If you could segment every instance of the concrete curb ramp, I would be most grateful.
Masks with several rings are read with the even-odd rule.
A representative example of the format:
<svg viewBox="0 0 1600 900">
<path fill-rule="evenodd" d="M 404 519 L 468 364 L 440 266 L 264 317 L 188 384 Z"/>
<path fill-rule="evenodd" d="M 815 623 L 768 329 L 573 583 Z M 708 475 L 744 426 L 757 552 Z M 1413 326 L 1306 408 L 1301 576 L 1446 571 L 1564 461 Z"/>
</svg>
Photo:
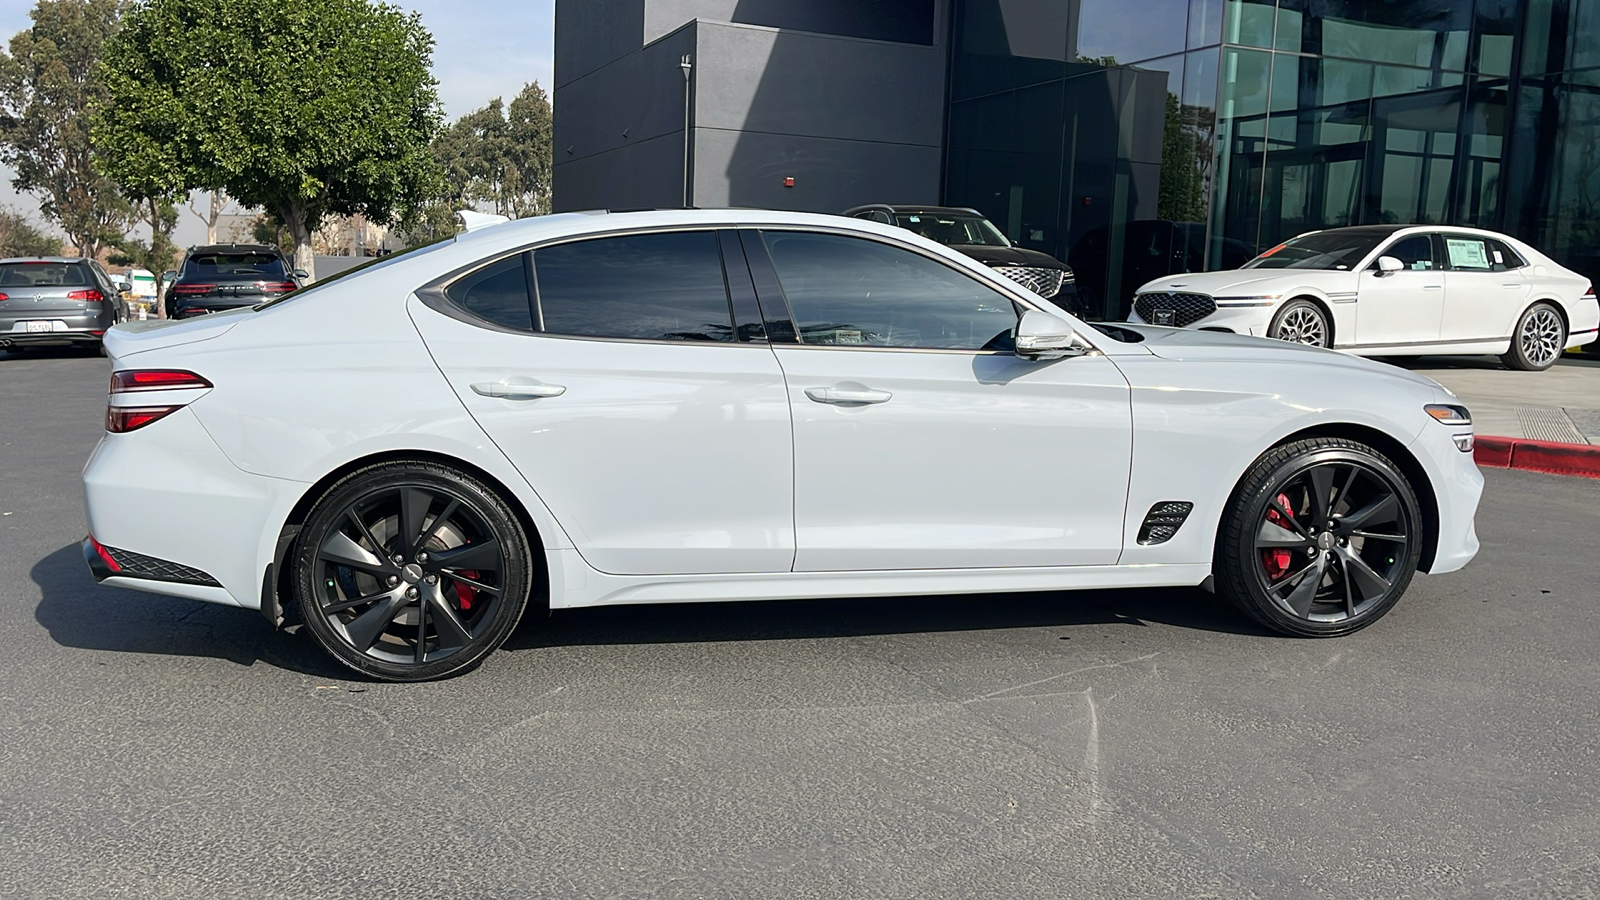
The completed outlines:
<svg viewBox="0 0 1600 900">
<path fill-rule="evenodd" d="M 1551 442 L 1508 437 L 1480 436 L 1474 440 L 1474 461 L 1481 467 L 1510 468 L 1558 475 L 1600 478 L 1600 446 Z"/>
</svg>

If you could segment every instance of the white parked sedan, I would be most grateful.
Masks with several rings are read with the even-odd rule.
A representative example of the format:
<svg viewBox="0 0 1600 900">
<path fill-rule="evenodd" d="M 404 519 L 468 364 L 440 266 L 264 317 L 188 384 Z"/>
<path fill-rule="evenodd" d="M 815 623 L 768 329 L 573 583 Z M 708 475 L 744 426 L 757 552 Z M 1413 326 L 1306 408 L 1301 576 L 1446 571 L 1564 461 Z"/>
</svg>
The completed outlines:
<svg viewBox="0 0 1600 900">
<path fill-rule="evenodd" d="M 1152 281 L 1138 290 L 1129 321 L 1270 337 L 1366 355 L 1496 354 L 1510 369 L 1541 370 L 1553 365 L 1563 351 L 1592 343 L 1600 332 L 1600 304 L 1589 280 L 1555 263 L 1531 246 L 1505 235 L 1470 228 L 1378 225 L 1331 229 L 1301 235 L 1261 254 L 1238 270 L 1174 275 Z"/>
<path fill-rule="evenodd" d="M 976 261 L 899 228 L 837 217 L 747 210 L 553 215 L 484 227 L 250 309 L 191 320 L 121 325 L 106 337 L 114 368 L 105 435 L 84 470 L 90 533 L 83 550 L 93 573 L 108 584 L 261 610 L 276 624 L 294 617 L 338 661 L 380 679 L 422 680 L 470 668 L 501 643 L 529 607 L 1201 585 L 1216 588 L 1265 625 L 1293 635 L 1336 636 L 1372 623 L 1397 601 L 1418 569 L 1438 574 L 1463 567 L 1478 549 L 1472 521 L 1481 489 L 1467 411 L 1429 379 L 1327 350 L 1162 327 L 1085 326 Z"/>
</svg>

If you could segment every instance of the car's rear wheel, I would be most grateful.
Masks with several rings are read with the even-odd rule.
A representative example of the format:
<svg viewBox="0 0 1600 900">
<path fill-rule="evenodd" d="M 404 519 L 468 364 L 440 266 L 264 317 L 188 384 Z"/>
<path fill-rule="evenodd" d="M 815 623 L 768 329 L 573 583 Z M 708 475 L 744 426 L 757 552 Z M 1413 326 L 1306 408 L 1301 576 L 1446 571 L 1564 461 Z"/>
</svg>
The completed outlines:
<svg viewBox="0 0 1600 900">
<path fill-rule="evenodd" d="M 525 610 L 533 577 L 530 542 L 517 517 L 494 490 L 475 479 L 445 466 L 422 462 L 392 462 L 360 470 L 339 481 L 317 502 L 297 539 L 292 558 L 295 596 L 308 631 L 338 662 L 367 675 L 391 681 L 420 681 L 453 675 L 474 667 L 509 636 Z"/>
<path fill-rule="evenodd" d="M 1526 371 L 1540 371 L 1550 368 L 1559 358 L 1565 346 L 1567 335 L 1565 323 L 1554 306 L 1540 301 L 1528 308 L 1519 319 L 1508 352 L 1501 356 L 1501 360 L 1508 368 Z"/>
<path fill-rule="evenodd" d="M 1329 347 L 1331 342 L 1331 329 L 1323 309 L 1315 303 L 1304 299 L 1292 300 L 1281 307 L 1269 326 L 1268 336 L 1281 340 L 1321 347 Z"/>
<path fill-rule="evenodd" d="M 1326 637 L 1351 633 L 1379 619 L 1401 598 L 1418 566 L 1423 542 L 1422 520 L 1416 495 L 1404 474 L 1377 450 L 1357 442 L 1329 437 L 1292 442 L 1265 453 L 1246 473 L 1221 521 L 1213 571 L 1218 589 L 1248 615 L 1275 631 L 1295 636 Z"/>
</svg>

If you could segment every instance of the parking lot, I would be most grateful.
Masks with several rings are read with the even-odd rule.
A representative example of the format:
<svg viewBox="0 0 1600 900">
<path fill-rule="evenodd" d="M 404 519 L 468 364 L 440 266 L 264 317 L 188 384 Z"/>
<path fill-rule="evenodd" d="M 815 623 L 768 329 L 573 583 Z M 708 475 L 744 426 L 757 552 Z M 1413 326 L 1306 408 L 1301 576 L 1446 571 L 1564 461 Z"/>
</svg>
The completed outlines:
<svg viewBox="0 0 1600 900">
<path fill-rule="evenodd" d="M 1491 469 L 1478 527 L 1484 549 L 1462 574 L 1419 580 L 1392 615 L 1347 639 L 1302 642 L 1268 635 L 1201 590 L 823 601 L 568 611 L 525 624 L 478 672 L 439 683 L 392 685 L 352 680 L 301 635 L 274 632 L 259 614 L 95 586 L 77 550 L 84 528 L 78 472 L 101 430 L 107 361 L 67 351 L 0 356 L 0 724 L 0 895 L 91 897 L 1117 897 L 1590 897 L 1600 881 L 1600 631 L 1595 562 L 1600 482 Z"/>
</svg>

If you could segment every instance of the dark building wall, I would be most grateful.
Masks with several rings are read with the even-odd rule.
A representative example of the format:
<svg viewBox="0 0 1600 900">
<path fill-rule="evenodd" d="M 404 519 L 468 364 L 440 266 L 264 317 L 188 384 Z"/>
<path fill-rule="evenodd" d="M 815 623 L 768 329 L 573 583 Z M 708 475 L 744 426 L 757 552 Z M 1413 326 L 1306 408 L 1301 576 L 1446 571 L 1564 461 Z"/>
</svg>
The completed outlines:
<svg viewBox="0 0 1600 900">
<path fill-rule="evenodd" d="M 568 83 L 640 48 L 644 44 L 646 0 L 568 0 L 555 6 L 555 29 L 554 88 L 558 90 Z"/>
</svg>

